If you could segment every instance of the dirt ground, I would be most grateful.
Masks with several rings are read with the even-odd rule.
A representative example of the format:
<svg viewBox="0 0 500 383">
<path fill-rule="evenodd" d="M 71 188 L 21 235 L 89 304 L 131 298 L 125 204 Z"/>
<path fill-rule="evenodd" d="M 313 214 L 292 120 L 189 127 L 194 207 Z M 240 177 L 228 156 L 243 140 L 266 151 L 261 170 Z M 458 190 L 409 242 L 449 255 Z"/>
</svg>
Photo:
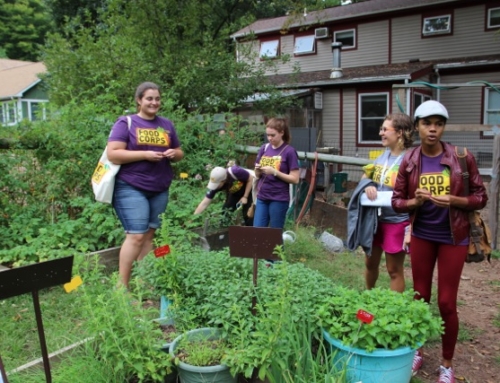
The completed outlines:
<svg viewBox="0 0 500 383">
<path fill-rule="evenodd" d="M 459 290 L 458 302 L 459 317 L 461 329 L 465 329 L 468 339 L 459 341 L 455 351 L 454 363 L 455 375 L 457 382 L 474 383 L 495 383 L 500 382 L 500 260 L 492 260 L 492 265 L 486 262 L 465 265 Z M 441 343 L 438 343 L 424 347 L 424 364 L 417 377 L 423 382 L 435 383 L 437 379 L 436 371 L 439 366 L 441 358 Z M 406 270 L 408 280 L 411 280 L 411 268 Z"/>
</svg>

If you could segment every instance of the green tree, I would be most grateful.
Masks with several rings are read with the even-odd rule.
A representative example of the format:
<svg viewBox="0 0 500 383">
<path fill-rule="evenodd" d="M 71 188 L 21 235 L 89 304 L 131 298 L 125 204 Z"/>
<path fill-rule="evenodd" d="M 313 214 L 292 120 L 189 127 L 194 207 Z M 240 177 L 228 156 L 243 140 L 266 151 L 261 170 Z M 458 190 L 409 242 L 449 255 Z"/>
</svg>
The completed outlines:
<svg viewBox="0 0 500 383">
<path fill-rule="evenodd" d="M 196 108 L 206 111 L 228 110 L 243 99 L 257 91 L 272 91 L 263 74 L 272 70 L 277 62 L 259 62 L 253 65 L 236 60 L 234 42 L 229 39 L 229 35 L 259 18 L 271 16 L 282 16 L 287 12 L 292 19 L 306 9 L 322 8 L 327 5 L 338 4 L 339 0 L 278 0 L 271 2 L 260 0 L 243 1 L 239 0 L 165 0 L 154 2 L 147 0 L 107 0 L 104 6 L 97 6 L 99 0 L 94 0 L 88 13 L 81 8 L 80 16 L 68 20 L 61 33 L 52 34 L 46 45 L 44 60 L 50 74 L 46 79 L 50 87 L 51 100 L 61 105 L 73 99 L 98 101 L 104 106 L 131 105 L 131 94 L 138 83 L 147 80 L 158 82 L 178 104 L 186 109 Z M 64 4 L 64 0 L 51 0 L 52 4 Z"/>
<path fill-rule="evenodd" d="M 88 22 L 87 27 L 98 19 L 99 10 L 106 5 L 107 0 L 46 0 L 47 7 L 50 11 L 56 29 L 61 32 L 64 28 L 64 25 L 76 18 L 80 19 L 84 19 Z"/>
<path fill-rule="evenodd" d="M 57 33 L 51 35 L 45 49 L 44 61 L 50 74 L 46 78 L 49 85 L 51 100 L 61 105 L 72 99 L 102 101 L 105 108 L 109 105 L 131 105 L 131 94 L 138 83 L 147 80 L 158 82 L 177 103 L 185 108 L 199 108 L 206 111 L 226 109 L 264 85 L 255 78 L 262 73 L 262 68 L 251 68 L 242 62 L 237 62 L 229 35 L 234 26 L 229 4 L 218 17 L 212 16 L 221 10 L 222 0 L 201 1 L 195 0 L 165 0 L 161 2 L 110 0 L 106 8 L 99 11 L 98 20 L 93 24 L 87 21 L 67 23 L 63 34 Z M 235 8 L 240 2 L 236 0 L 231 0 Z M 240 80 L 245 75 L 245 81 Z"/>
<path fill-rule="evenodd" d="M 51 29 L 51 24 L 49 14 L 42 0 L 0 0 L 0 45 L 8 58 L 31 61 L 37 61 L 39 56 L 40 48 L 44 43 L 46 34 Z"/>
</svg>

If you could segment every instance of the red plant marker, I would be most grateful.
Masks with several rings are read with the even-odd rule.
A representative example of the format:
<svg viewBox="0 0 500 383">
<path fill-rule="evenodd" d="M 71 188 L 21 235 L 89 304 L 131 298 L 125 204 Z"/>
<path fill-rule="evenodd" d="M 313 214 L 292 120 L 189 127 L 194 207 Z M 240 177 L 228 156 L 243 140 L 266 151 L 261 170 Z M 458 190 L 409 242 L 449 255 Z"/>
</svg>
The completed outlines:
<svg viewBox="0 0 500 383">
<path fill-rule="evenodd" d="M 156 258 L 162 257 L 169 254 L 170 252 L 170 250 L 169 245 L 166 245 L 159 247 L 154 250 L 154 254 Z"/>
<path fill-rule="evenodd" d="M 364 323 L 369 324 L 373 321 L 374 317 L 374 315 L 368 312 L 361 309 L 359 309 L 356 315 L 357 319 Z"/>
</svg>

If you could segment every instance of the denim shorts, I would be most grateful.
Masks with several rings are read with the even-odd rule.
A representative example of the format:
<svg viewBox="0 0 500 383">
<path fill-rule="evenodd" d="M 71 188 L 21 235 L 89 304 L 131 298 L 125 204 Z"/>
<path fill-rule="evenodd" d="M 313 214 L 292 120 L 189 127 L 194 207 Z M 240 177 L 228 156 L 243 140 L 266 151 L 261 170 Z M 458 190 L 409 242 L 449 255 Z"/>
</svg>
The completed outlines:
<svg viewBox="0 0 500 383">
<path fill-rule="evenodd" d="M 161 223 L 159 216 L 165 211 L 168 203 L 168 190 L 161 192 L 151 192 L 138 189 L 122 180 L 116 179 L 115 184 L 113 200 L 113 206 L 124 228 L 126 233 L 133 234 L 141 234 L 145 233 L 151 228 L 156 229 L 160 227 Z"/>
</svg>

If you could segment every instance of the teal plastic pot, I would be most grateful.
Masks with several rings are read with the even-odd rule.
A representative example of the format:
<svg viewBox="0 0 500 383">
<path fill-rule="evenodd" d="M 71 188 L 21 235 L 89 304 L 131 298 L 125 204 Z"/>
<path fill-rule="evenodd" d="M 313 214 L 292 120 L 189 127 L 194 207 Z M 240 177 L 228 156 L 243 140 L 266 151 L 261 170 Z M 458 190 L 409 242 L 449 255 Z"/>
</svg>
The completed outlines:
<svg viewBox="0 0 500 383">
<path fill-rule="evenodd" d="M 228 366 L 223 365 L 200 367 L 202 366 L 194 366 L 180 361 L 177 366 L 177 370 L 181 383 L 237 383 L 237 378 L 232 376 Z M 189 331 L 179 336 L 170 345 L 169 353 L 173 357 L 175 357 L 175 351 L 180 341 L 185 337 L 192 340 L 203 338 L 204 339 L 220 339 L 221 333 L 218 329 L 212 328 L 202 328 Z"/>
<path fill-rule="evenodd" d="M 167 324 L 174 325 L 174 316 L 171 307 L 173 303 L 170 299 L 165 296 L 162 295 L 160 299 L 160 318 L 164 318 L 164 319 L 169 321 L 163 323 Z"/>
<path fill-rule="evenodd" d="M 371 352 L 345 345 L 338 340 L 331 337 L 326 330 L 323 329 L 323 336 L 326 342 L 330 345 L 331 349 L 334 368 L 338 371 L 345 371 L 347 379 L 346 383 L 355 383 L 359 382 L 368 383 L 379 383 L 383 382 L 398 383 L 409 383 L 412 375 L 412 364 L 414 356 L 416 350 L 409 347 L 402 347 L 394 350 L 378 349 Z"/>
</svg>

